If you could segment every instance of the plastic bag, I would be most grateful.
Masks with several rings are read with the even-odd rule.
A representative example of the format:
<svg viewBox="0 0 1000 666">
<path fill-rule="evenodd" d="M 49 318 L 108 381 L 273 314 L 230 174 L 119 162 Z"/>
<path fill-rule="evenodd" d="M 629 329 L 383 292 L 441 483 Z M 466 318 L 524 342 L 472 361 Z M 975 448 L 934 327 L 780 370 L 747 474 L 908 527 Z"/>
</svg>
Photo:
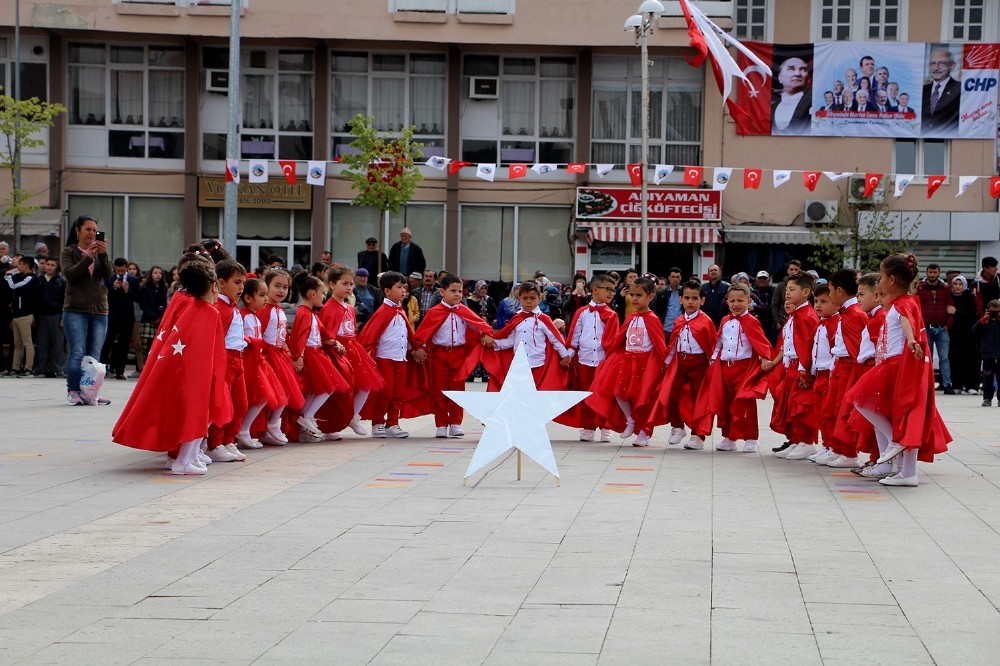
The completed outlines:
<svg viewBox="0 0 1000 666">
<path fill-rule="evenodd" d="M 91 356 L 83 356 L 81 364 L 80 396 L 87 405 L 98 405 L 98 397 L 106 375 L 106 366 Z"/>
</svg>

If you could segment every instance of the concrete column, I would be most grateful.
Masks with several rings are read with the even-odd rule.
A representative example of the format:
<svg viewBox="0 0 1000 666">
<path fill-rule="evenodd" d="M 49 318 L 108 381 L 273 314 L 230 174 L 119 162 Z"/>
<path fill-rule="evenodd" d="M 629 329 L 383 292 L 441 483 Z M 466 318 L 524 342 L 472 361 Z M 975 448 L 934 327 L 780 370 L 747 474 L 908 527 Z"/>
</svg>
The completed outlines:
<svg viewBox="0 0 1000 666">
<path fill-rule="evenodd" d="M 68 122 L 67 113 L 56 116 L 54 126 L 49 130 L 48 153 L 49 177 L 49 207 L 55 209 L 63 209 L 66 200 L 61 181 L 61 175 L 65 167 L 65 151 Z M 49 102 L 67 105 L 65 96 L 67 64 L 63 36 L 50 30 L 49 35 L 49 60 L 48 64 L 49 80 Z M 60 237 L 65 238 L 64 229 L 60 231 Z"/>
</svg>

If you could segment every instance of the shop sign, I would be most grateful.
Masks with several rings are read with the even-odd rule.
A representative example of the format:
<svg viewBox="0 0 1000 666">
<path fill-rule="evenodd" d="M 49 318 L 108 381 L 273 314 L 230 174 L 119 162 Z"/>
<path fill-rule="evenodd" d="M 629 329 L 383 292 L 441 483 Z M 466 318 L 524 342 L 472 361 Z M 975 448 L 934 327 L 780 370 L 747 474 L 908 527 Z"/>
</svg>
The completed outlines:
<svg viewBox="0 0 1000 666">
<path fill-rule="evenodd" d="M 250 209 L 287 209 L 310 210 L 312 206 L 312 186 L 305 183 L 290 184 L 282 178 L 262 183 L 239 182 L 238 187 L 238 207 Z M 225 190 L 224 178 L 200 177 L 198 181 L 198 206 L 205 208 L 224 208 Z"/>
<path fill-rule="evenodd" d="M 721 221 L 721 192 L 716 190 L 689 189 L 650 188 L 647 193 L 647 218 L 651 220 L 694 221 Z M 580 219 L 641 220 L 641 193 L 640 188 L 582 187 L 577 189 L 576 217 Z"/>
</svg>

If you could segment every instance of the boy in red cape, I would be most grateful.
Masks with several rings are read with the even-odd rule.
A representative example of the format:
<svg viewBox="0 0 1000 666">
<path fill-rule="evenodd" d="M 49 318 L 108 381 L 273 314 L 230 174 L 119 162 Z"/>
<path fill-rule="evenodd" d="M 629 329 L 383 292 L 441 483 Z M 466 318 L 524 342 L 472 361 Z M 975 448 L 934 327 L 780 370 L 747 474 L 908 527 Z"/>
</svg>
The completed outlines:
<svg viewBox="0 0 1000 666">
<path fill-rule="evenodd" d="M 151 348 L 157 354 L 149 358 L 143 374 L 113 430 L 112 439 L 119 444 L 148 451 L 180 450 L 170 470 L 175 474 L 205 474 L 206 468 L 197 461 L 197 453 L 212 424 L 226 424 L 232 417 L 232 402 L 225 385 L 226 369 L 225 336 L 218 313 L 213 306 L 217 294 L 216 277 L 210 263 L 203 261 L 190 261 L 180 272 L 180 279 L 190 298 L 168 329 L 160 329 L 159 343 Z"/>
<path fill-rule="evenodd" d="M 492 327 L 461 302 L 463 295 L 463 284 L 460 278 L 452 274 L 446 274 L 440 279 L 442 301 L 428 310 L 418 328 L 415 338 L 415 345 L 427 353 L 437 438 L 465 436 L 461 426 L 465 411 L 441 392 L 446 390 L 463 391 L 466 380 L 480 362 L 482 347 L 492 345 Z"/>
<path fill-rule="evenodd" d="M 629 287 L 629 298 L 635 311 L 627 317 L 604 364 L 599 367 L 591 387 L 592 394 L 587 400 L 588 405 L 599 413 L 608 415 L 613 425 L 620 430 L 623 440 L 637 433 L 633 446 L 647 447 L 655 425 L 663 424 L 666 420 L 654 412 L 662 379 L 666 345 L 662 331 L 662 323 L 649 307 L 655 296 L 655 283 L 647 275 L 635 280 Z"/>
<path fill-rule="evenodd" d="M 608 306 L 614 295 L 615 281 L 607 274 L 598 274 L 591 280 L 590 287 L 592 298 L 588 305 L 577 309 L 568 329 L 567 346 L 572 356 L 561 360 L 560 365 L 569 370 L 569 386 L 571 390 L 589 391 L 599 366 L 606 360 L 608 351 L 612 348 L 619 329 L 617 313 Z M 580 428 L 580 441 L 594 441 L 596 430 L 601 427 L 600 441 L 610 442 L 612 438 L 610 423 L 606 417 L 600 415 L 583 401 L 553 420 L 563 425 Z"/>
<path fill-rule="evenodd" d="M 695 427 L 694 408 L 709 365 L 709 357 L 716 345 L 717 333 L 711 318 L 700 310 L 705 301 L 701 283 L 696 280 L 690 280 L 682 286 L 680 300 L 683 312 L 674 322 L 670 338 L 667 344 L 666 373 L 662 383 L 656 409 L 661 414 L 665 412 L 672 427 L 668 443 L 675 446 L 686 436 L 685 423 L 692 428 L 690 438 L 683 448 L 695 450 L 703 450 L 705 438 L 710 434 L 710 425 L 706 428 L 702 418 L 701 429 Z"/>
<path fill-rule="evenodd" d="M 494 335 L 494 353 L 483 354 L 482 361 L 489 374 L 488 391 L 499 391 L 513 360 L 514 350 L 523 340 L 536 385 L 539 390 L 566 390 L 568 383 L 567 371 L 560 364 L 560 358 L 569 358 L 570 354 L 566 348 L 564 339 L 551 320 L 538 306 L 541 300 L 541 288 L 533 281 L 525 281 L 520 284 L 518 297 L 522 310 L 512 317 L 506 326 Z"/>
<path fill-rule="evenodd" d="M 831 351 L 835 343 L 835 337 L 840 317 L 837 306 L 832 302 L 829 285 L 824 283 L 816 286 L 814 293 L 815 301 L 815 310 L 820 320 L 814 338 L 812 355 L 812 373 L 814 378 L 813 393 L 814 397 L 813 402 L 818 421 L 819 436 L 821 440 L 818 451 L 809 456 L 809 461 L 816 462 L 821 458 L 826 459 L 832 452 L 832 428 L 835 423 L 835 414 L 831 415 L 824 408 L 829 388 L 831 372 L 834 361 Z M 849 463 L 837 463 L 829 466 L 855 467 L 854 460 Z"/>
<path fill-rule="evenodd" d="M 801 272 L 788 278 L 784 301 L 793 309 L 782 330 L 781 345 L 777 354 L 770 362 L 763 365 L 765 372 L 780 363 L 785 367 L 784 381 L 778 389 L 780 395 L 775 397 L 775 405 L 771 420 L 771 429 L 786 436 L 792 446 L 774 455 L 790 460 L 803 460 L 817 452 L 818 418 L 813 406 L 812 350 L 819 319 L 809 300 L 814 284 L 812 276 Z"/>
<path fill-rule="evenodd" d="M 383 390 L 371 396 L 363 409 L 362 416 L 371 420 L 373 425 L 372 436 L 376 438 L 406 438 L 409 434 L 399 426 L 399 418 L 412 418 L 429 413 L 427 372 L 423 364 L 427 356 L 424 350 L 416 348 L 414 331 L 401 305 L 401 301 L 406 294 L 406 278 L 398 272 L 386 271 L 379 279 L 379 286 L 384 294 L 384 301 L 361 331 L 358 341 L 373 358 L 385 382 Z M 411 351 L 415 364 L 407 362 Z"/>
<path fill-rule="evenodd" d="M 692 430 L 710 433 L 712 417 L 716 417 L 723 436 L 716 449 L 723 451 L 734 451 L 738 440 L 744 440 L 743 453 L 757 452 L 759 435 L 756 401 L 765 396 L 767 378 L 762 370 L 763 362 L 770 357 L 772 349 L 759 322 L 749 311 L 751 301 L 749 287 L 740 282 L 730 286 L 725 298 L 731 313 L 721 320 L 708 369 L 698 397 Z"/>
<path fill-rule="evenodd" d="M 243 461 L 247 457 L 237 449 L 235 441 L 248 407 L 242 354 L 248 344 L 244 334 L 243 320 L 238 309 L 246 278 L 246 271 L 242 265 L 232 260 L 222 260 L 215 266 L 219 295 L 214 307 L 218 312 L 224 333 L 227 365 L 225 378 L 227 392 L 232 396 L 233 416 L 226 424 L 212 424 L 208 434 L 208 456 L 215 462 Z"/>
</svg>

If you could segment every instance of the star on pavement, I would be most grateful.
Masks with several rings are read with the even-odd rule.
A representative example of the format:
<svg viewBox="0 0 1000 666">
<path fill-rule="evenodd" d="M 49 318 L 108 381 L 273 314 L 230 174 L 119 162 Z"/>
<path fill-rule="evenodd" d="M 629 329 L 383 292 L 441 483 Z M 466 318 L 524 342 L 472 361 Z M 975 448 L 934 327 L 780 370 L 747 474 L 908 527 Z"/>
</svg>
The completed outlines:
<svg viewBox="0 0 1000 666">
<path fill-rule="evenodd" d="M 183 354 L 183 350 L 187 346 L 178 339 L 178 340 L 175 344 L 171 345 L 173 348 L 173 354 L 175 355 L 179 354 Z"/>
<path fill-rule="evenodd" d="M 537 391 L 526 353 L 522 344 L 515 352 L 513 361 L 499 393 L 488 393 L 457 391 L 443 391 L 445 395 L 484 423 L 485 428 L 465 475 L 466 479 L 513 447 L 520 450 L 551 474 L 558 478 L 559 474 L 545 425 L 554 418 L 591 395 L 586 391 Z"/>
</svg>

